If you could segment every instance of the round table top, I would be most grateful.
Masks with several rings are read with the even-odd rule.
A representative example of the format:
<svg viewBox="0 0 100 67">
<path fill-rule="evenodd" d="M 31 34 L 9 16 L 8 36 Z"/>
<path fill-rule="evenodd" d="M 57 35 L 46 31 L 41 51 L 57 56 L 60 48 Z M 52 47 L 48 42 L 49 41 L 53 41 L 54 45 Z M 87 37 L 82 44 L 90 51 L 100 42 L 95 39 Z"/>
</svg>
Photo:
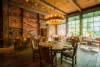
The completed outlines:
<svg viewBox="0 0 100 67">
<path fill-rule="evenodd" d="M 50 47 L 51 46 L 53 50 L 60 50 L 67 49 L 71 49 L 72 47 L 72 45 L 70 43 L 66 42 L 61 42 L 55 41 L 57 42 L 40 42 L 39 46 L 40 45 L 44 45 L 42 46 Z"/>
</svg>

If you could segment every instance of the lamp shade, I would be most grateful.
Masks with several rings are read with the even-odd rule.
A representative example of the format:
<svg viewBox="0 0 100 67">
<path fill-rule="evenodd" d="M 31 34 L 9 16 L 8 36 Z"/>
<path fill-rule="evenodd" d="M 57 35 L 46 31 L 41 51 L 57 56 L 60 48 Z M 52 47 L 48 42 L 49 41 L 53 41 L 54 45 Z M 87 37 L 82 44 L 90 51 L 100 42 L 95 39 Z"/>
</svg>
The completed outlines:
<svg viewBox="0 0 100 67">
<path fill-rule="evenodd" d="M 88 32 L 89 35 L 92 35 L 94 33 L 92 32 Z"/>
</svg>

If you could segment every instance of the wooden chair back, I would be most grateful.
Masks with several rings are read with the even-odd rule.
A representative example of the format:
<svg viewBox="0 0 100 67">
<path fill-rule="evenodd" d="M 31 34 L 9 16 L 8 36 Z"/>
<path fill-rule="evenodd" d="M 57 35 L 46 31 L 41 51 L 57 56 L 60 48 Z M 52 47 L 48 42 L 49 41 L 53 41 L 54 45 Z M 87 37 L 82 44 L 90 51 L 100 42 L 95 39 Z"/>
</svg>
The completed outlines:
<svg viewBox="0 0 100 67">
<path fill-rule="evenodd" d="M 75 44 L 75 39 L 71 39 L 70 42 L 72 45 L 73 48 Z"/>
<path fill-rule="evenodd" d="M 34 41 L 35 40 L 31 40 L 32 51 L 33 50 L 34 51 L 35 46 L 36 48 Z"/>
<path fill-rule="evenodd" d="M 31 41 L 31 43 L 33 48 L 37 48 L 39 44 L 39 42 L 34 40 L 33 38 Z"/>
<path fill-rule="evenodd" d="M 33 40 L 31 40 L 31 44 L 33 55 L 33 62 L 36 58 L 37 56 L 39 58 L 40 57 L 39 52 L 39 46 L 35 44 L 35 41 Z"/>
<path fill-rule="evenodd" d="M 75 45 L 73 49 L 73 56 L 75 56 L 77 52 L 78 46 L 78 44 L 76 42 Z"/>
<path fill-rule="evenodd" d="M 51 47 L 47 47 L 39 45 L 40 56 L 40 60 L 42 63 L 42 61 L 47 63 L 51 63 L 51 61 L 50 57 L 52 53 L 52 51 L 49 51 L 53 48 Z"/>
<path fill-rule="evenodd" d="M 74 38 L 76 42 L 79 42 L 79 36 L 75 36 Z"/>
</svg>

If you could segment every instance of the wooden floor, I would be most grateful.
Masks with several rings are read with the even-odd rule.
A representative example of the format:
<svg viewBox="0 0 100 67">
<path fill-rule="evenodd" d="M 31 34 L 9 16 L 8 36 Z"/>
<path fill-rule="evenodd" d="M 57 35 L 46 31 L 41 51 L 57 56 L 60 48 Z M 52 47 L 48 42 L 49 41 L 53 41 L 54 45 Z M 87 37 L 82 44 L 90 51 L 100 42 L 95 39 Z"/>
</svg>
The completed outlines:
<svg viewBox="0 0 100 67">
<path fill-rule="evenodd" d="M 6 57 L 5 62 L 4 61 L 0 67 L 40 67 L 39 60 L 38 58 L 34 63 L 32 60 L 32 49 L 30 48 L 21 52 L 15 53 L 8 55 L 4 56 Z M 84 49 L 80 48 L 78 48 L 77 57 L 77 63 L 76 67 L 100 67 L 100 52 L 97 52 Z M 57 54 L 57 61 L 58 59 L 57 63 L 57 67 L 71 67 L 71 64 L 66 62 L 63 62 L 63 64 L 60 64 L 60 54 Z"/>
</svg>

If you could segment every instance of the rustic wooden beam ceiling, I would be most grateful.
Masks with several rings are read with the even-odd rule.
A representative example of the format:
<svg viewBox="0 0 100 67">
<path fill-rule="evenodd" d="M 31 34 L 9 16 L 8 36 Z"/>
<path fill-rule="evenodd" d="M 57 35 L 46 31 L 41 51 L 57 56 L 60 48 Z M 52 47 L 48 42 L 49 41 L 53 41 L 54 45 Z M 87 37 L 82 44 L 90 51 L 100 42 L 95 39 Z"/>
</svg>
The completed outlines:
<svg viewBox="0 0 100 67">
<path fill-rule="evenodd" d="M 23 8 L 30 11 L 38 13 L 45 15 L 47 15 L 47 13 L 36 10 L 28 6 L 25 6 L 25 5 L 14 2 L 9 2 L 10 5 L 13 5 L 18 7 Z"/>
<path fill-rule="evenodd" d="M 46 15 L 51 13 L 52 10 L 52 13 L 59 13 L 57 14 L 61 13 L 56 10 L 54 12 L 54 9 L 49 8 L 49 7 L 42 3 L 38 0 L 27 0 L 29 1 L 25 0 L 9 0 L 9 4 L 23 8 L 31 11 L 35 11 L 34 12 Z"/>
<path fill-rule="evenodd" d="M 77 4 L 75 4 L 73 0 L 43 0 L 44 1 L 48 4 L 47 5 L 49 4 L 52 5 L 66 13 L 66 14 L 69 13 L 77 11 L 81 11 L 81 10 Z M 55 5 L 54 6 L 54 1 L 55 1 Z"/>
<path fill-rule="evenodd" d="M 44 0 L 39 0 L 48 6 L 59 11 L 60 12 L 64 14 L 66 14 L 66 12 L 65 12 L 53 5 Z"/>
<path fill-rule="evenodd" d="M 9 4 L 11 4 L 25 9 L 39 13 L 46 15 L 47 14 L 56 13 L 60 13 L 66 15 L 66 14 L 70 14 L 78 12 L 83 12 L 83 10 L 88 9 L 89 7 L 89 9 L 94 6 L 100 4 L 100 0 L 55 0 L 55 6 L 54 4 L 54 0 L 9 0 Z"/>
<path fill-rule="evenodd" d="M 97 5 L 84 9 L 83 8 L 81 12 L 77 11 L 76 12 L 68 13 L 67 16 L 71 16 L 82 13 L 86 13 L 98 10 L 100 10 L 100 4 L 97 4 Z"/>
<path fill-rule="evenodd" d="M 80 7 L 77 3 L 76 0 L 68 0 L 71 2 L 75 5 L 77 9 L 81 12 L 81 8 Z"/>
</svg>

